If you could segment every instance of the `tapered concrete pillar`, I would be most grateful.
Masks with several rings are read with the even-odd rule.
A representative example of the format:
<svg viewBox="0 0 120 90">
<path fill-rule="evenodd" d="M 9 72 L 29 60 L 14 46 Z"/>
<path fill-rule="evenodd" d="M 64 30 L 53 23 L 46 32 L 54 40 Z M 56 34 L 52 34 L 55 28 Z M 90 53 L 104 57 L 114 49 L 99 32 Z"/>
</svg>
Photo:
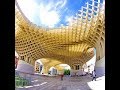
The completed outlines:
<svg viewBox="0 0 120 90">
<path fill-rule="evenodd" d="M 97 77 L 99 77 L 105 75 L 105 55 L 103 58 L 98 61 L 96 61 L 95 66 L 96 73 Z"/>
<path fill-rule="evenodd" d="M 33 74 L 34 72 L 34 66 L 22 60 L 19 60 L 18 63 L 16 70 L 22 72 Z"/>
<path fill-rule="evenodd" d="M 48 74 L 48 72 L 50 68 L 51 67 L 45 66 L 43 66 L 43 70 L 42 73 L 47 74 Z"/>
</svg>

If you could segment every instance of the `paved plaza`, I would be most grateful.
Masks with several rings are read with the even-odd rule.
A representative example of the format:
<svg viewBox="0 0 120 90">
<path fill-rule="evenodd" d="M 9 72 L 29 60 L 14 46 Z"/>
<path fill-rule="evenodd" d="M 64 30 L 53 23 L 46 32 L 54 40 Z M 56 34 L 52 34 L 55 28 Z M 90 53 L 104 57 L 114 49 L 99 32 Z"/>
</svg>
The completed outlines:
<svg viewBox="0 0 120 90">
<path fill-rule="evenodd" d="M 64 78 L 62 82 L 60 76 L 53 77 L 43 76 L 35 76 L 32 81 L 32 84 L 30 86 L 20 87 L 16 88 L 16 90 L 105 90 L 105 78 L 104 76 L 96 79 L 96 81 L 92 81 L 91 82 L 92 78 L 91 76 L 84 76 L 74 77 L 64 76 Z"/>
</svg>

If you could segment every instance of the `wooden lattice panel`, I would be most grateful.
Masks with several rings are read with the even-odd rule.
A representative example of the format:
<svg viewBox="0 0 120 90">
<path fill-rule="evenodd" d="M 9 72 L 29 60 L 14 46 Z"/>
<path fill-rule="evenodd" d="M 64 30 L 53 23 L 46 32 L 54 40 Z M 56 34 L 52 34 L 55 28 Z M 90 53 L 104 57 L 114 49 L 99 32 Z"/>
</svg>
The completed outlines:
<svg viewBox="0 0 120 90">
<path fill-rule="evenodd" d="M 41 58 L 51 58 L 65 63 L 70 64 L 74 62 L 78 62 L 83 64 L 93 57 L 94 53 L 92 52 L 94 51 L 88 52 L 88 48 L 95 47 L 95 49 L 100 42 L 103 48 L 104 46 L 105 37 L 104 14 L 104 4 L 102 4 L 101 5 L 100 0 L 96 1 L 92 0 L 92 1 L 86 3 L 86 6 L 82 7 L 81 10 L 79 10 L 76 16 L 73 20 L 73 21 L 68 24 L 68 26 L 62 26 L 59 28 L 55 28 L 49 29 L 43 28 L 34 24 L 27 19 L 21 11 L 18 5 L 19 4 L 16 4 L 18 8 L 15 12 L 15 21 L 16 19 L 15 26 L 15 30 L 16 28 L 15 35 L 15 49 L 20 56 L 24 57 L 24 60 L 28 62 L 29 63 L 31 63 L 31 60 L 34 61 Z M 29 56 L 30 60 L 27 60 Z"/>
</svg>

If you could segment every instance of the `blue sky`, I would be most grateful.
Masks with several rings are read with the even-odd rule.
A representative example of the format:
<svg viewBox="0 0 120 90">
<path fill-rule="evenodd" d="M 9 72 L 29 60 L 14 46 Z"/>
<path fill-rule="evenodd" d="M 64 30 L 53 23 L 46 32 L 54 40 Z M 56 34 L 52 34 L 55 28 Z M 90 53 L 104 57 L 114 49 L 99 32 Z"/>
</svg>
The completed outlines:
<svg viewBox="0 0 120 90">
<path fill-rule="evenodd" d="M 59 27 L 61 24 L 66 25 L 67 25 L 67 23 L 71 21 L 74 16 L 75 18 L 75 16 L 79 9 L 80 11 L 81 6 L 86 5 L 84 4 L 90 0 L 17 0 L 19 5 L 26 16 L 30 21 L 38 25 L 38 26 L 53 27 L 53 28 L 55 27 Z"/>
</svg>

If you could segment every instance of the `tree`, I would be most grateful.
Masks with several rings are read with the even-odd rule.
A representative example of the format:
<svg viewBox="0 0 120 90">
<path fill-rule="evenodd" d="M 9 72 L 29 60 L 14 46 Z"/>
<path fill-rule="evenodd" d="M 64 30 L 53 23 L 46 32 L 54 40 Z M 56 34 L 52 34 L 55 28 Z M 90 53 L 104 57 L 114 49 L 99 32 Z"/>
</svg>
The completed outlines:
<svg viewBox="0 0 120 90">
<path fill-rule="evenodd" d="M 70 75 L 70 70 L 68 69 L 64 69 L 64 75 Z"/>
</svg>

